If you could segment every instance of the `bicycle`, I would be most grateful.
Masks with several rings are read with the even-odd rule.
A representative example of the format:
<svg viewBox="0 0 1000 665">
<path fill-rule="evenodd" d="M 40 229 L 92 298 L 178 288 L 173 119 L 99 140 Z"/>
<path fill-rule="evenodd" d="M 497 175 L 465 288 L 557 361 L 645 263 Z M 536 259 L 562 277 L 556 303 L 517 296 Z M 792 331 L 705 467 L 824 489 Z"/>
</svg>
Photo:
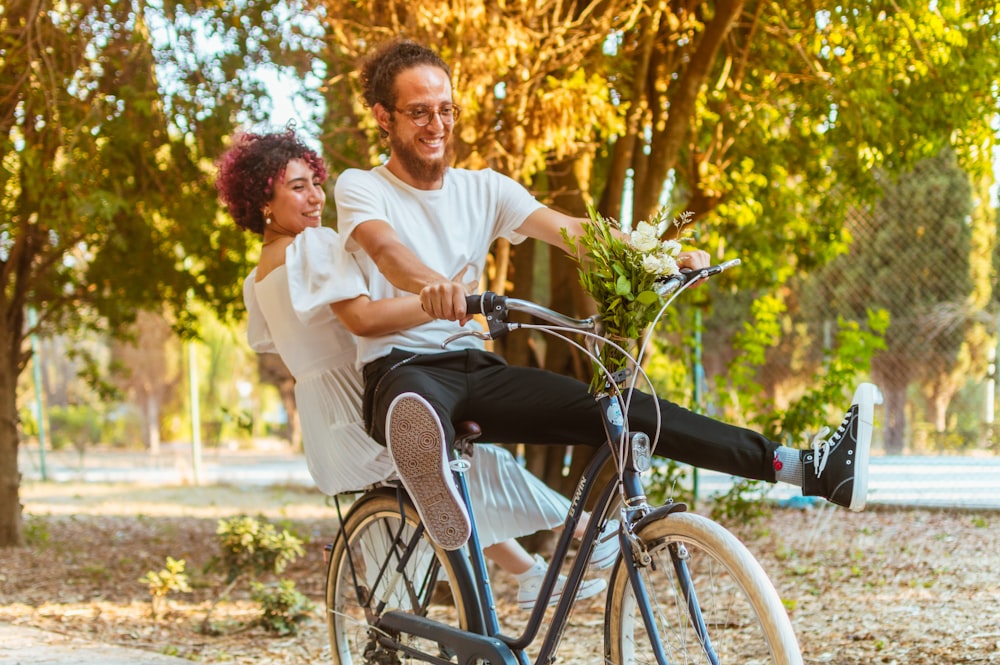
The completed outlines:
<svg viewBox="0 0 1000 665">
<path fill-rule="evenodd" d="M 594 396 L 602 404 L 608 445 L 601 446 L 579 480 L 537 601 L 519 636 L 502 634 L 463 473 L 478 429 L 473 422 L 458 426 L 452 465 L 461 496 L 465 497 L 473 527 L 466 553 L 439 549 L 426 537 L 416 511 L 400 486 L 388 485 L 364 492 L 344 515 L 335 541 L 330 546 L 326 593 L 327 619 L 334 664 L 351 665 L 359 663 L 394 664 L 409 660 L 434 663 L 527 665 L 526 649 L 543 635 L 534 663 L 552 663 L 597 536 L 610 516 L 619 518 L 620 555 L 611 570 L 606 599 L 604 662 L 618 664 L 759 663 L 797 665 L 802 662 L 797 640 L 781 600 L 760 564 L 739 540 L 720 525 L 671 501 L 657 508 L 647 504 L 640 476 L 651 464 L 650 434 L 628 431 L 626 387 L 633 387 L 641 370 L 635 362 L 635 371 L 607 375 L 606 389 Z M 489 333 L 468 333 L 492 339 L 518 329 L 538 329 L 581 346 L 566 336 L 578 332 L 605 343 L 596 318 L 574 319 L 537 304 L 487 293 L 469 297 L 469 309 L 485 314 Z M 595 479 L 607 463 L 616 464 L 619 478 L 601 491 L 548 628 L 541 634 L 543 618 L 581 516 L 595 489 Z M 668 278 L 659 287 L 667 308 L 684 288 L 739 263 L 734 261 Z M 547 322 L 541 325 L 509 322 L 510 311 L 522 312 Z"/>
</svg>

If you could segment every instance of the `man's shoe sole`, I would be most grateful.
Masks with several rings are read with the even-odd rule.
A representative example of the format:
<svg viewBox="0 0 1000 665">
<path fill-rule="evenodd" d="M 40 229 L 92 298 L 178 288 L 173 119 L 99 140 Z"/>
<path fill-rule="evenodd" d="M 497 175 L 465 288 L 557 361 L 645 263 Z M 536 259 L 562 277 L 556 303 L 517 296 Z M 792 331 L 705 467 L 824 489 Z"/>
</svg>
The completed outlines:
<svg viewBox="0 0 1000 665">
<path fill-rule="evenodd" d="M 457 550 L 464 546 L 471 534 L 471 526 L 467 511 L 455 485 L 448 461 L 448 453 L 443 431 L 437 417 L 429 403 L 418 395 L 405 394 L 397 397 L 390 406 L 387 417 L 388 422 L 387 443 L 401 481 L 412 499 L 430 538 L 444 550 Z"/>
<path fill-rule="evenodd" d="M 871 440 L 874 428 L 874 404 L 882 404 L 882 396 L 876 385 L 869 383 L 862 383 L 856 390 L 851 404 L 858 404 L 857 425 L 858 429 L 857 434 L 854 464 L 855 470 L 854 481 L 849 509 L 856 512 L 863 511 L 867 504 L 868 472 Z"/>
</svg>

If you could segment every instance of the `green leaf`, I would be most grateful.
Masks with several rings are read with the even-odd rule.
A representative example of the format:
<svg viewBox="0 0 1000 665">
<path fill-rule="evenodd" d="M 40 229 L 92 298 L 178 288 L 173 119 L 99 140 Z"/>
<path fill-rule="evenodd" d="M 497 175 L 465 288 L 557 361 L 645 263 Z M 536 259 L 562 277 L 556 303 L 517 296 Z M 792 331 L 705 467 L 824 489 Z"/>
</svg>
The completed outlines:
<svg viewBox="0 0 1000 665">
<path fill-rule="evenodd" d="M 622 274 L 617 280 L 615 286 L 615 293 L 620 296 L 630 296 L 632 287 L 631 283 L 626 276 Z"/>
<path fill-rule="evenodd" d="M 642 304 L 648 306 L 658 302 L 660 297 L 655 291 L 649 290 L 644 290 L 636 296 L 636 301 Z"/>
</svg>

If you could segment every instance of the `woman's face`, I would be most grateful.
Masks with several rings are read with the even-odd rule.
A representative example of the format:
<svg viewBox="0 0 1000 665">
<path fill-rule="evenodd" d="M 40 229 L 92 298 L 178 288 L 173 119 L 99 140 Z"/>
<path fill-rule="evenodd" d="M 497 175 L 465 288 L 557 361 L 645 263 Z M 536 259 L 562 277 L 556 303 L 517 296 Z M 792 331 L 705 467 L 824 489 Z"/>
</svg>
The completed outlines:
<svg viewBox="0 0 1000 665">
<path fill-rule="evenodd" d="M 279 181 L 274 184 L 274 193 L 267 209 L 271 212 L 272 228 L 280 233 L 295 235 L 308 227 L 317 227 L 321 225 L 321 215 L 326 196 L 320 180 L 306 162 L 301 159 L 294 159 L 289 161 Z"/>
</svg>

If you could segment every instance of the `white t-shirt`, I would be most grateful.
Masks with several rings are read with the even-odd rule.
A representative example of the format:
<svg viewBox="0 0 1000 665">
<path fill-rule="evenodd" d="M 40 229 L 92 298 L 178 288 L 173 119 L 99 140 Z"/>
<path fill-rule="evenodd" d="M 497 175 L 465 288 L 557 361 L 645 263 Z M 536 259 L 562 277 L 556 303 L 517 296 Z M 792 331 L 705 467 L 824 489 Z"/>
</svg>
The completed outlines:
<svg viewBox="0 0 1000 665">
<path fill-rule="evenodd" d="M 427 191 L 414 188 L 397 178 L 383 165 L 367 171 L 354 169 L 345 170 L 338 178 L 335 189 L 339 229 L 347 251 L 352 252 L 365 279 L 372 299 L 409 295 L 388 282 L 368 256 L 351 237 L 357 226 L 367 221 L 380 220 L 389 223 L 423 263 L 445 276 L 466 281 L 478 278 L 484 270 L 489 249 L 496 239 L 503 237 L 517 244 L 526 238 L 516 231 L 529 215 L 543 206 L 523 186 L 510 178 L 490 169 L 481 170 L 447 169 L 441 189 Z M 416 352 L 442 352 L 441 341 L 463 329 L 456 322 L 437 320 L 399 333 L 359 339 L 359 364 L 364 364 L 388 354 L 393 347 Z M 448 350 L 482 347 L 482 341 L 470 336 L 449 345 Z M 471 321 L 467 326 L 479 325 Z"/>
</svg>

